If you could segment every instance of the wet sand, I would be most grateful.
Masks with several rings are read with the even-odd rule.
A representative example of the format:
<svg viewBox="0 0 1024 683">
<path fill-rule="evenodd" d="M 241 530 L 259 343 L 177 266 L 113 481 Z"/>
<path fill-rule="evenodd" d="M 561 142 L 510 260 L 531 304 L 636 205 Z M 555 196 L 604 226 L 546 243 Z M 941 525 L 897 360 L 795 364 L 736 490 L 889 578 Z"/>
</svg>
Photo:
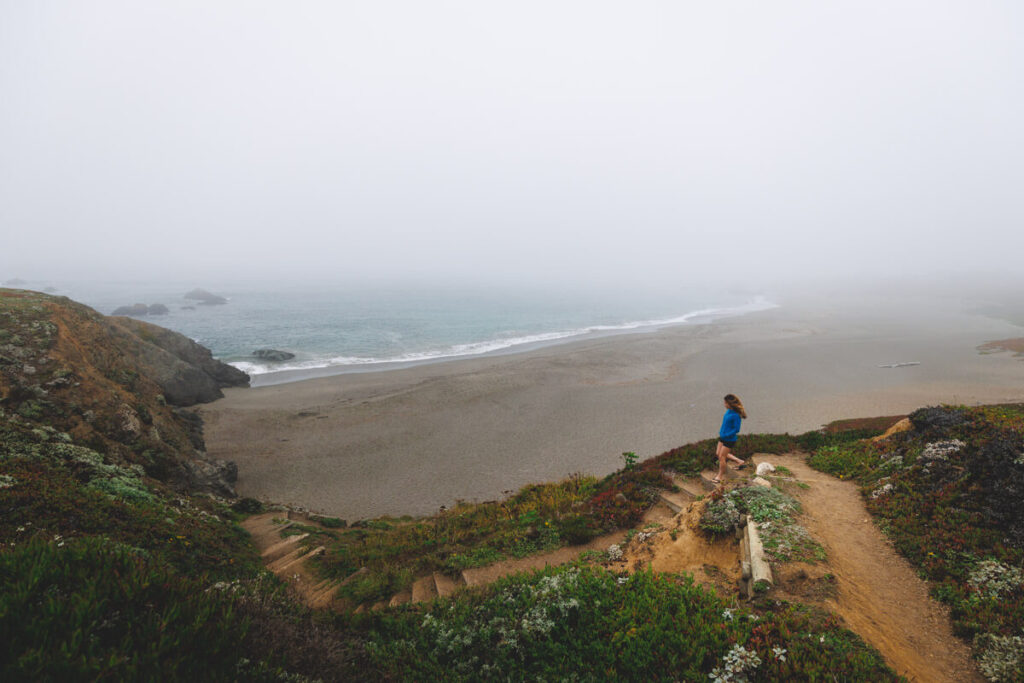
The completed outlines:
<svg viewBox="0 0 1024 683">
<path fill-rule="evenodd" d="M 492 500 L 529 483 L 556 480 L 576 472 L 603 475 L 621 466 L 621 452 L 634 450 L 642 459 L 689 442 L 716 436 L 722 412 L 721 396 L 731 391 L 742 397 L 750 415 L 742 432 L 804 432 L 836 419 L 905 413 L 924 405 L 1024 401 L 1024 363 L 1009 353 L 981 354 L 975 348 L 984 341 L 1022 335 L 1019 327 L 991 318 L 894 304 L 884 310 L 791 306 L 710 323 L 570 343 L 517 354 L 474 358 L 382 372 L 356 373 L 257 388 L 228 390 L 225 398 L 202 408 L 209 455 L 239 464 L 239 494 L 297 505 L 352 520 L 382 515 L 427 514 L 458 500 Z M 921 365 L 886 369 L 878 365 L 912 361 Z"/>
</svg>

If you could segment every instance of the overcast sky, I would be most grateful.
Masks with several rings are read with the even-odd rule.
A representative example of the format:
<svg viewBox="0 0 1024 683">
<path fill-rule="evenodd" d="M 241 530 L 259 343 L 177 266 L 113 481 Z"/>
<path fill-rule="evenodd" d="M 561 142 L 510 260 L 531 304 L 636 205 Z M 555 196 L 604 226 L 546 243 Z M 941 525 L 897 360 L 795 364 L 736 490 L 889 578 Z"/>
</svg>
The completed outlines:
<svg viewBox="0 0 1024 683">
<path fill-rule="evenodd" d="M 975 269 L 1015 272 L 1024 270 L 1024 13 L 1019 2 L 782 2 L 619 2 L 267 1 L 0 1 L 0 278 L 242 276 L 455 278 L 595 281 L 717 279 L 754 282 L 794 274 L 928 274 Z"/>
</svg>

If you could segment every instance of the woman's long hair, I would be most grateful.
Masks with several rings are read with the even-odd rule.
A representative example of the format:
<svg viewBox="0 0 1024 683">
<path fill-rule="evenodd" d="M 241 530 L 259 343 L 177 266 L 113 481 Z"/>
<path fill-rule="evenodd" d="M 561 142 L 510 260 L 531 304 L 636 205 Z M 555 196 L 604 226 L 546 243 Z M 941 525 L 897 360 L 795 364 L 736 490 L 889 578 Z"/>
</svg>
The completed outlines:
<svg viewBox="0 0 1024 683">
<path fill-rule="evenodd" d="M 727 394 L 724 399 L 729 408 L 739 413 L 741 417 L 745 419 L 747 418 L 747 414 L 741 401 L 735 394 Z"/>
</svg>

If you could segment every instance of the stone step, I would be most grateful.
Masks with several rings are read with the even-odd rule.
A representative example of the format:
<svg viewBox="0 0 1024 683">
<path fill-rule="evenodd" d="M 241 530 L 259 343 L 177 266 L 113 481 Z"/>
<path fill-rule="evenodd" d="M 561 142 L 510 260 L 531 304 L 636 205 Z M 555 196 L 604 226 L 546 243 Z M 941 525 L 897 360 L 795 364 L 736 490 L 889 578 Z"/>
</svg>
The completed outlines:
<svg viewBox="0 0 1024 683">
<path fill-rule="evenodd" d="M 411 602 L 412 596 L 412 592 L 409 590 L 405 590 L 394 595 L 388 603 L 388 607 L 393 607 Z"/>
<path fill-rule="evenodd" d="M 441 597 L 446 597 L 452 594 L 461 587 L 466 584 L 460 573 L 460 582 L 440 572 L 434 572 L 433 577 L 437 593 Z"/>
<path fill-rule="evenodd" d="M 426 602 L 431 600 L 438 596 L 438 592 L 433 574 L 418 578 L 413 584 L 411 590 L 411 601 L 415 603 Z"/>
<path fill-rule="evenodd" d="M 309 535 L 305 533 L 287 537 L 265 549 L 261 554 L 265 563 L 271 563 L 283 556 L 291 552 L 297 547 L 296 544 Z"/>
</svg>

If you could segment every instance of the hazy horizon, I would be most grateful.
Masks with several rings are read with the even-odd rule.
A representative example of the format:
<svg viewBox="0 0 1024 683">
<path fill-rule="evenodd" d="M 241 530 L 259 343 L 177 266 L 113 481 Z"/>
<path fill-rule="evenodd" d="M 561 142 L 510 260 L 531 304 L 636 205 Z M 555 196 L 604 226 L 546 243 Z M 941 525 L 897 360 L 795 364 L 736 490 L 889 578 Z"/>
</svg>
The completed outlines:
<svg viewBox="0 0 1024 683">
<path fill-rule="evenodd" d="M 1012 32 L 1024 13 L 1017 3 L 733 3 L 726 5 L 648 2 L 626 8 L 610 3 L 324 3 L 0 3 L 0 231 L 0 280 L 172 280 L 212 286 L 224 281 L 481 284 L 593 288 L 719 286 L 723 288 L 832 287 L 889 282 L 950 287 L 975 280 L 1019 286 L 1024 216 L 1019 190 L 1024 180 L 1024 96 L 1018 83 L 1024 48 Z"/>
</svg>

